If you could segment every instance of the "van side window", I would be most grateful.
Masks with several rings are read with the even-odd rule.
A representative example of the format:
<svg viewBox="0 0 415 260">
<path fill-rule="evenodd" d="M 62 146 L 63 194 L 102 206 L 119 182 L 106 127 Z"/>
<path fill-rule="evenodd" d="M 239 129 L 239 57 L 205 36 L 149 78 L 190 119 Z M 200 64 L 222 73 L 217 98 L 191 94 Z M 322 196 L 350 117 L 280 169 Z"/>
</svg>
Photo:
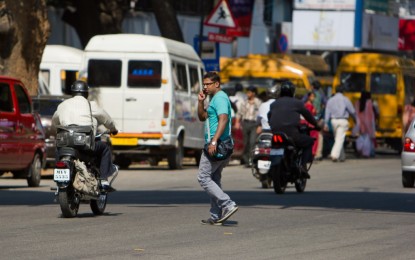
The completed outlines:
<svg viewBox="0 0 415 260">
<path fill-rule="evenodd" d="M 189 67 L 190 78 L 191 90 L 192 93 L 199 93 L 200 91 L 200 85 L 198 71 L 196 67 Z"/>
<path fill-rule="evenodd" d="M 372 95 L 373 94 L 396 94 L 397 90 L 397 78 L 396 74 L 388 73 L 372 73 L 371 75 L 370 86 Z"/>
<path fill-rule="evenodd" d="M 341 73 L 340 80 L 341 84 L 345 87 L 345 92 L 360 92 L 365 89 L 366 81 L 366 74 L 364 73 L 342 72 L 344 73 Z"/>
<path fill-rule="evenodd" d="M 18 101 L 19 104 L 18 104 L 20 111 L 21 114 L 24 114 L 31 113 L 31 105 L 29 99 L 21 85 L 16 84 L 14 85 L 16 93 L 16 94 Z"/>
<path fill-rule="evenodd" d="M 161 73 L 162 65 L 161 61 L 148 61 L 142 60 L 138 61 L 132 60 L 128 62 L 128 81 L 127 85 L 130 87 L 150 87 L 161 88 Z"/>
<path fill-rule="evenodd" d="M 13 104 L 9 84 L 5 83 L 0 83 L 0 111 L 7 112 L 13 112 Z"/>
<path fill-rule="evenodd" d="M 92 59 L 88 61 L 88 84 L 92 87 L 119 87 L 121 84 L 121 74 L 122 64 L 121 60 L 102 60 Z"/>
<path fill-rule="evenodd" d="M 186 92 L 188 91 L 188 85 L 186 72 L 186 68 L 184 64 L 175 63 L 173 66 L 173 70 L 174 76 L 173 74 L 175 86 L 175 90 Z"/>
<path fill-rule="evenodd" d="M 61 87 L 62 93 L 69 94 L 71 94 L 70 88 L 73 82 L 77 80 L 77 75 L 78 71 L 64 70 L 62 70 L 61 73 Z"/>
</svg>

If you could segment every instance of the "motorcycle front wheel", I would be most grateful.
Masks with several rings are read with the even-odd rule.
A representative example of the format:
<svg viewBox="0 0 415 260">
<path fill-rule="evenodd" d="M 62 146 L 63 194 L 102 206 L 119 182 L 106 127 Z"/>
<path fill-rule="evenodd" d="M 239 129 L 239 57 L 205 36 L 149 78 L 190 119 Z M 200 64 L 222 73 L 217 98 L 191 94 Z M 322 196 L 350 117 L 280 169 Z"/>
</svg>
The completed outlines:
<svg viewBox="0 0 415 260">
<path fill-rule="evenodd" d="M 97 200 L 92 200 L 90 201 L 90 205 L 92 212 L 96 215 L 102 215 L 104 212 L 106 207 L 107 199 L 107 195 L 106 193 L 102 193 Z"/>
<path fill-rule="evenodd" d="M 72 218 L 76 216 L 79 208 L 79 200 L 75 198 L 75 193 L 73 189 L 74 188 L 68 188 L 64 190 L 60 190 L 58 194 L 58 198 L 62 213 L 63 217 L 68 218 Z"/>
<path fill-rule="evenodd" d="M 271 169 L 272 173 L 273 183 L 274 190 L 276 194 L 282 194 L 285 192 L 287 185 L 287 181 L 284 175 L 284 170 L 282 165 L 281 163 L 279 164 L 274 166 L 273 165 Z"/>
</svg>

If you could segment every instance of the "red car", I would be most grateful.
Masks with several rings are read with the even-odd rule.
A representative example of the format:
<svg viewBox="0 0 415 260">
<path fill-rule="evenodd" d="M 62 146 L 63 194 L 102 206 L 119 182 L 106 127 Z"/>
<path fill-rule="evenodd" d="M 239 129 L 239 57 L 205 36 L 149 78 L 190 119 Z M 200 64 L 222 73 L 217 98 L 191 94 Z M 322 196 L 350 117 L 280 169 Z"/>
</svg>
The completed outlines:
<svg viewBox="0 0 415 260">
<path fill-rule="evenodd" d="M 41 178 L 41 169 L 45 159 L 45 138 L 39 115 L 33 113 L 32 102 L 28 92 L 20 80 L 8 77 L 0 76 L 0 175 L 6 172 L 12 172 L 15 177 L 22 177 L 27 178 L 28 186 L 35 187 L 39 186 Z"/>
</svg>

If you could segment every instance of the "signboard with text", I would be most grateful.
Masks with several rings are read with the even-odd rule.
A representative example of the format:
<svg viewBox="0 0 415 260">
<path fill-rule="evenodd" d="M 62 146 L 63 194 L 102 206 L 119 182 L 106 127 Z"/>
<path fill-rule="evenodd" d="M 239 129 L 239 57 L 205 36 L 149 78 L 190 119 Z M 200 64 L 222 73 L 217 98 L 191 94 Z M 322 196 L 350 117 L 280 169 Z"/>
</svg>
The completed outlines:
<svg viewBox="0 0 415 260">
<path fill-rule="evenodd" d="M 293 13 L 293 24 L 292 49 L 302 49 L 345 50 L 354 48 L 354 36 L 355 12 L 349 11 L 309 11 L 295 10 Z"/>
<path fill-rule="evenodd" d="M 210 41 L 208 41 L 208 37 L 204 36 L 202 42 L 201 58 L 205 66 L 205 70 L 208 71 L 219 71 L 220 67 L 219 66 L 220 50 L 219 43 Z M 195 36 L 194 39 L 194 48 L 197 53 L 199 53 L 199 36 Z"/>
<path fill-rule="evenodd" d="M 323 0 L 325 1 L 319 0 L 295 0 L 294 3 L 294 8 L 297 9 L 308 9 L 329 10 L 355 10 L 356 4 L 356 0 Z"/>
<path fill-rule="evenodd" d="M 234 37 L 222 34 L 220 34 L 209 32 L 208 35 L 208 39 L 209 41 L 225 43 L 232 43 Z"/>
<path fill-rule="evenodd" d="M 226 30 L 226 34 L 230 36 L 239 37 L 249 37 L 250 33 L 252 17 L 254 0 L 228 0 L 229 5 L 234 18 L 236 23 L 236 28 L 231 28 Z"/>
</svg>

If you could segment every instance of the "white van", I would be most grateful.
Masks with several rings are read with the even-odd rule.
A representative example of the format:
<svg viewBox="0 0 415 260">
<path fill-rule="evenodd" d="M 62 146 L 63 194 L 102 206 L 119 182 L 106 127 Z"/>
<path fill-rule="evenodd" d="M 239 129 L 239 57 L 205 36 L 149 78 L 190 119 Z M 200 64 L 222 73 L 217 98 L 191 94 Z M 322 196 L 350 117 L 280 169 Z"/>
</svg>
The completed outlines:
<svg viewBox="0 0 415 260">
<path fill-rule="evenodd" d="M 78 77 L 79 72 L 82 59 L 83 51 L 79 49 L 67 46 L 59 45 L 46 45 L 42 57 L 40 67 L 40 72 L 49 87 L 49 90 L 52 95 L 57 95 L 70 94 L 69 91 L 71 85 Z"/>
<path fill-rule="evenodd" d="M 121 131 L 117 136 L 111 138 L 112 149 L 115 156 L 115 163 L 126 169 L 132 161 L 149 160 L 151 165 L 157 165 L 162 159 L 167 158 L 169 169 L 181 169 L 184 156 L 193 156 L 199 162 L 204 142 L 204 123 L 199 121 L 197 113 L 198 97 L 204 71 L 203 64 L 191 45 L 155 36 L 135 34 L 96 35 L 90 40 L 85 49 L 82 71 L 91 89 L 90 97 L 98 102 L 112 117 Z"/>
</svg>

